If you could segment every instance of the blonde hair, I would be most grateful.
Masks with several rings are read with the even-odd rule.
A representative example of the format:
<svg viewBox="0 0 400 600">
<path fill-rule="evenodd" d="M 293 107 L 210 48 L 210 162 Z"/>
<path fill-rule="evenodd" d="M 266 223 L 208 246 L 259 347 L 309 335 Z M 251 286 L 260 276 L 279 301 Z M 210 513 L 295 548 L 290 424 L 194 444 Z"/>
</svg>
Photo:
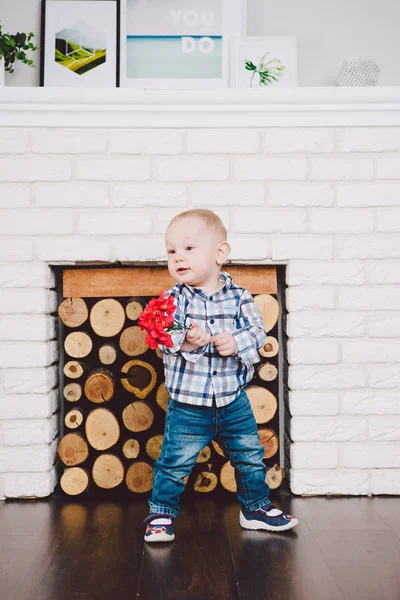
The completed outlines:
<svg viewBox="0 0 400 600">
<path fill-rule="evenodd" d="M 225 226 L 219 216 L 212 211 L 208 209 L 190 209 L 176 215 L 169 223 L 168 227 L 173 223 L 187 217 L 196 217 L 202 219 L 205 223 L 208 229 L 214 232 L 219 241 L 227 241 L 227 230 Z"/>
</svg>

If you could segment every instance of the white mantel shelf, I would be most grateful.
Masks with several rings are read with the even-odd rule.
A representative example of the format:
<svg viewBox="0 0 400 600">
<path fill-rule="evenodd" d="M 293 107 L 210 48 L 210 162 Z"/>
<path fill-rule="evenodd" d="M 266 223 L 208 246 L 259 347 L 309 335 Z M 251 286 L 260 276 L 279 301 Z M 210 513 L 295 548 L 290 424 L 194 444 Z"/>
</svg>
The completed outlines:
<svg viewBox="0 0 400 600">
<path fill-rule="evenodd" d="M 400 126 L 400 87 L 377 87 L 305 87 L 257 90 L 226 89 L 222 90 L 139 90 L 122 88 L 98 89 L 11 87 L 0 88 L 0 127 L 127 127 L 134 128 L 171 127 L 217 128 L 328 126 Z"/>
</svg>

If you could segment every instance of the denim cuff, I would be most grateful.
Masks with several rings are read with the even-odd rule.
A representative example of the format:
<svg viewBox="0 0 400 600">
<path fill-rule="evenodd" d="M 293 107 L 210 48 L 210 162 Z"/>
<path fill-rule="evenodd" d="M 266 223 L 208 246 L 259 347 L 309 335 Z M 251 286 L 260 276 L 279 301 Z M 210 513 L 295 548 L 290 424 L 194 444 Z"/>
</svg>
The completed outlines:
<svg viewBox="0 0 400 600">
<path fill-rule="evenodd" d="M 265 497 L 261 500 L 252 503 L 244 507 L 246 510 L 252 512 L 257 510 L 262 507 L 270 504 L 271 502 L 269 496 Z"/>
<path fill-rule="evenodd" d="M 178 511 L 170 507 L 165 506 L 161 505 L 149 504 L 150 508 L 150 510 L 149 515 L 154 514 L 163 514 L 170 515 L 175 518 L 178 516 Z"/>
</svg>

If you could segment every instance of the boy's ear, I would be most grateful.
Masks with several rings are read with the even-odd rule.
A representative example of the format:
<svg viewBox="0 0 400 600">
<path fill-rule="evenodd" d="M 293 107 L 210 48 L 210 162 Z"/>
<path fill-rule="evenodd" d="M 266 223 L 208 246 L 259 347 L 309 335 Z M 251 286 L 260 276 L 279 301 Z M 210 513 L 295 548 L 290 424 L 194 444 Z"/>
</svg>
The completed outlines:
<svg viewBox="0 0 400 600">
<path fill-rule="evenodd" d="M 229 256 L 231 251 L 231 247 L 227 241 L 223 241 L 218 245 L 217 250 L 216 261 L 218 265 L 222 265 L 227 260 Z"/>
</svg>

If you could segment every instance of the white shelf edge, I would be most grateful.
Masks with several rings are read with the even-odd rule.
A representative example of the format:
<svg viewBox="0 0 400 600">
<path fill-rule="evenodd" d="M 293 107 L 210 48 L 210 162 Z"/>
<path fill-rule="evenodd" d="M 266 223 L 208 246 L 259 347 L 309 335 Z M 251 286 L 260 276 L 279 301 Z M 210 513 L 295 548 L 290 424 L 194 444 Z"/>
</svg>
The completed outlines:
<svg viewBox="0 0 400 600">
<path fill-rule="evenodd" d="M 184 127 L 209 128 L 321 126 L 400 126 L 400 86 L 383 87 L 363 88 L 325 87 L 304 87 L 264 90 L 136 90 L 119 88 L 105 89 L 39 88 L 16 87 L 0 88 L 0 127 L 73 127 L 77 128 L 100 127 L 148 128 L 159 127 Z"/>
</svg>

